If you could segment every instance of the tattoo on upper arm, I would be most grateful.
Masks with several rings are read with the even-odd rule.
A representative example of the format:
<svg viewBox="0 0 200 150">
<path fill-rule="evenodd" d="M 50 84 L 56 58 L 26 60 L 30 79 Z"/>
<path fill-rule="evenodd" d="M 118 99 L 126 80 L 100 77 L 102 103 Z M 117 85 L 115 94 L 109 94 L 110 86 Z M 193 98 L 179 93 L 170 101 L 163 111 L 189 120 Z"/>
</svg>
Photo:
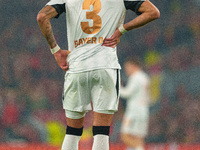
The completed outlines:
<svg viewBox="0 0 200 150">
<path fill-rule="evenodd" d="M 58 14 L 55 9 L 51 6 L 46 6 L 38 13 L 46 15 L 45 16 L 43 22 L 42 26 L 41 24 L 40 27 L 42 32 L 47 41 L 51 48 L 55 47 L 56 45 L 56 41 L 53 34 L 52 27 L 50 22 L 50 18 L 51 19 L 58 15 Z"/>
<path fill-rule="evenodd" d="M 56 17 L 58 14 L 56 10 L 54 10 L 56 9 L 51 6 L 46 6 L 39 12 L 41 13 L 45 13 L 43 14 L 47 15 L 48 19 L 50 19 Z"/>
</svg>

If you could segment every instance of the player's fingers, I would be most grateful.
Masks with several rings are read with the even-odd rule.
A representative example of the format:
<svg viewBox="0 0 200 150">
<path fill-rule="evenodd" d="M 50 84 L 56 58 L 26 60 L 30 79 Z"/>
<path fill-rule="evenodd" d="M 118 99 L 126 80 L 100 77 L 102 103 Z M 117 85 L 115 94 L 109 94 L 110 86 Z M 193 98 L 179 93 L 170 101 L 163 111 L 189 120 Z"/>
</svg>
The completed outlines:
<svg viewBox="0 0 200 150">
<path fill-rule="evenodd" d="M 69 66 L 68 62 L 66 65 L 62 66 L 61 65 L 61 69 L 64 71 L 67 71 L 69 67 Z"/>
<path fill-rule="evenodd" d="M 112 37 L 110 38 L 105 38 L 104 41 L 113 41 L 115 39 Z"/>
<path fill-rule="evenodd" d="M 111 41 L 105 40 L 104 39 L 103 44 L 106 44 L 110 42 Z"/>
<path fill-rule="evenodd" d="M 113 40 L 111 41 L 106 41 L 102 43 L 104 44 L 112 44 L 117 42 L 117 40 Z"/>
<path fill-rule="evenodd" d="M 69 68 L 69 64 L 67 62 L 66 68 L 67 66 L 67 70 Z"/>
<path fill-rule="evenodd" d="M 103 40 L 108 40 L 109 41 L 113 39 L 111 36 L 110 38 L 106 38 Z"/>
<path fill-rule="evenodd" d="M 114 48 L 118 45 L 116 44 L 115 44 L 111 46 L 110 47 Z"/>
<path fill-rule="evenodd" d="M 116 40 L 112 40 L 110 41 L 106 40 L 102 43 L 105 44 L 109 44 L 116 43 Z"/>
<path fill-rule="evenodd" d="M 103 44 L 103 46 L 110 47 L 114 47 L 118 44 L 114 42 L 112 43 Z"/>
<path fill-rule="evenodd" d="M 67 71 L 68 67 L 69 66 L 63 66 L 61 68 L 63 71 Z"/>
<path fill-rule="evenodd" d="M 104 43 L 103 46 L 111 46 L 116 44 L 116 42 L 112 42 L 108 43 Z"/>
</svg>

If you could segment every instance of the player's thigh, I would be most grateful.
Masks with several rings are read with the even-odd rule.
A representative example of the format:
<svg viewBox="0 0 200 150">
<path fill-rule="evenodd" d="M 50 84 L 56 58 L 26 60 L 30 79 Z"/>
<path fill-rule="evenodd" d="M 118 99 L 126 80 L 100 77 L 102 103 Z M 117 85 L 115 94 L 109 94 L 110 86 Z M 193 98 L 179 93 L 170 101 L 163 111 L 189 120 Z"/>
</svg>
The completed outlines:
<svg viewBox="0 0 200 150">
<path fill-rule="evenodd" d="M 103 69 L 101 70 L 97 70 L 93 72 L 92 71 L 91 82 L 91 94 L 93 107 L 93 111 L 96 112 L 106 114 L 113 114 L 118 110 L 119 96 L 119 89 L 120 77 L 119 70 L 115 69 Z"/>
<path fill-rule="evenodd" d="M 64 89 L 63 94 L 63 108 L 65 109 L 65 113 L 67 118 L 75 119 L 79 119 L 85 116 L 85 113 L 90 110 L 91 110 L 91 100 L 89 88 L 88 76 L 88 72 L 84 72 L 82 73 L 66 74 L 65 77 Z"/>
</svg>

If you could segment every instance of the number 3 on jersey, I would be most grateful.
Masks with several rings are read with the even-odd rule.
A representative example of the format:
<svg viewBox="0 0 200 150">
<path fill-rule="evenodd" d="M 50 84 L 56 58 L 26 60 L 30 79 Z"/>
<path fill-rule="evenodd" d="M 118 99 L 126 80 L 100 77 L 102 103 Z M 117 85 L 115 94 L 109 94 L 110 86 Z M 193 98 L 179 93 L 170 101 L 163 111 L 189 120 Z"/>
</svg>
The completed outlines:
<svg viewBox="0 0 200 150">
<path fill-rule="evenodd" d="M 101 28 L 102 22 L 101 17 L 97 14 L 100 12 L 101 8 L 101 1 L 99 0 L 84 0 L 82 7 L 83 10 L 90 10 L 90 6 L 93 5 L 93 11 L 90 11 L 86 12 L 86 19 L 92 19 L 93 21 L 93 26 L 91 27 L 89 26 L 89 22 L 81 22 L 81 27 L 84 33 L 89 34 L 94 34 L 98 32 Z"/>
</svg>

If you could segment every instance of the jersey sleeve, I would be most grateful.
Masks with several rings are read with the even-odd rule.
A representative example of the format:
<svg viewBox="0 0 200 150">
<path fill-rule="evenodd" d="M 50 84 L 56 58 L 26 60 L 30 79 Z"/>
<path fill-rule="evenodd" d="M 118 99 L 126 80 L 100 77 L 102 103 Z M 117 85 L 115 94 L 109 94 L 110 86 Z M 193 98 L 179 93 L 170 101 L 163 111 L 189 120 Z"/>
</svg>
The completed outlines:
<svg viewBox="0 0 200 150">
<path fill-rule="evenodd" d="M 142 14 L 139 12 L 138 11 L 138 10 L 141 5 L 145 0 L 124 0 L 124 4 L 126 9 L 128 10 L 129 9 L 133 11 L 138 15 Z"/>
<path fill-rule="evenodd" d="M 65 3 L 65 1 L 63 0 L 51 0 L 45 5 L 49 5 L 55 8 L 58 14 L 55 18 L 57 18 L 64 12 L 66 12 Z"/>
</svg>

